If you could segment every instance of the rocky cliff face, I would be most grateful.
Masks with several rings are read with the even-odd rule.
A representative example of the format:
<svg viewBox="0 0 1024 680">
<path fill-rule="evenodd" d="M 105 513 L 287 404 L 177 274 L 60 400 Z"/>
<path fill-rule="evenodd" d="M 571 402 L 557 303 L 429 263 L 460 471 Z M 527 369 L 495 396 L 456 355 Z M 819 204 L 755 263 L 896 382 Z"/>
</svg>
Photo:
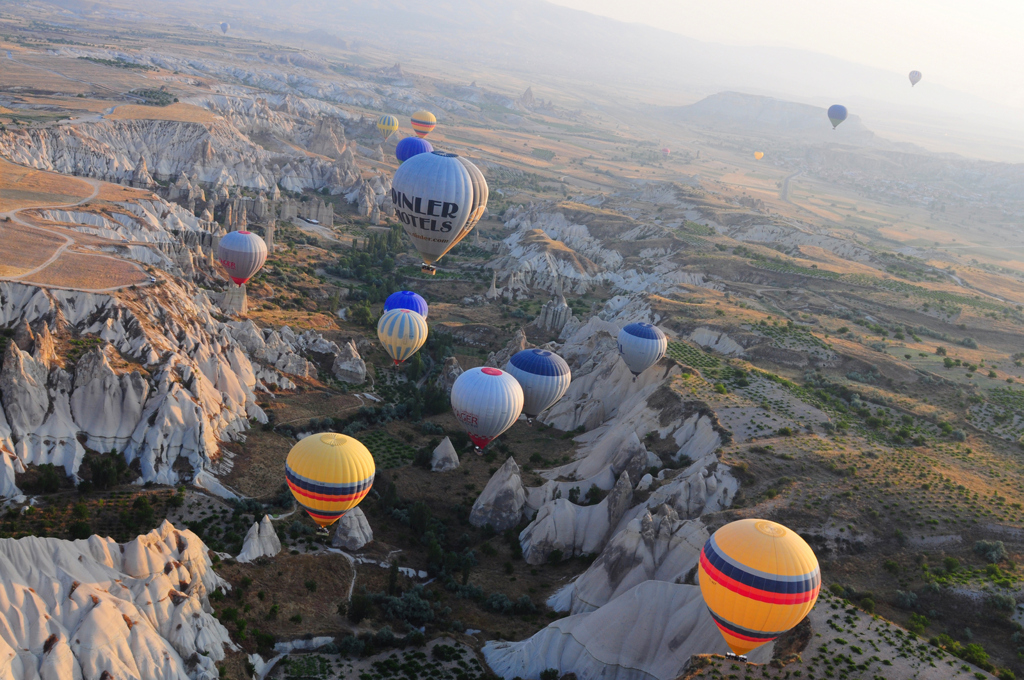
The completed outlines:
<svg viewBox="0 0 1024 680">
<path fill-rule="evenodd" d="M 271 153 L 227 122 L 197 123 L 173 121 L 136 120 L 105 120 L 94 123 L 17 130 L 0 133 L 0 155 L 25 166 L 130 184 L 143 158 L 149 173 L 158 179 L 174 179 L 184 172 L 206 184 L 215 185 L 226 182 L 256 190 L 270 190 L 277 185 L 293 191 L 328 189 L 333 194 L 342 193 L 358 181 L 358 169 L 339 155 L 339 161 L 301 154 L 293 149 Z M 321 134 L 320 147 L 328 143 Z"/>
<path fill-rule="evenodd" d="M 192 531 L 180 531 L 165 521 L 159 528 L 123 545 L 95 535 L 85 540 L 69 541 L 47 538 L 0 539 L 0 615 L 5 623 L 4 635 L 0 635 L 0 676 L 16 678 L 151 678 L 155 680 L 214 680 L 220 676 L 215 663 L 225 659 L 225 649 L 235 649 L 226 630 L 215 617 L 207 595 L 217 588 L 231 588 L 213 570 L 206 546 Z"/>
<path fill-rule="evenodd" d="M 290 389 L 295 385 L 281 373 L 302 377 L 316 376 L 316 368 L 301 353 L 341 356 L 338 346 L 311 332 L 297 335 L 287 328 L 262 331 L 249 322 L 221 323 L 212 316 L 216 310 L 202 293 L 188 285 L 170 282 L 158 288 L 122 292 L 114 296 L 45 289 L 17 283 L 0 282 L 0 328 L 32 327 L 18 335 L 22 342 L 8 343 L 0 372 L 0 486 L 4 496 L 18 496 L 13 474 L 28 464 L 53 463 L 76 477 L 86 449 L 121 452 L 128 462 L 139 460 L 143 480 L 167 484 L 199 478 L 219 455 L 219 442 L 235 439 L 249 426 L 249 421 L 266 422 L 266 416 L 256 402 L 256 393 L 267 389 L 267 384 Z M 52 338 L 89 338 L 98 344 L 67 366 L 58 365 Z"/>
</svg>

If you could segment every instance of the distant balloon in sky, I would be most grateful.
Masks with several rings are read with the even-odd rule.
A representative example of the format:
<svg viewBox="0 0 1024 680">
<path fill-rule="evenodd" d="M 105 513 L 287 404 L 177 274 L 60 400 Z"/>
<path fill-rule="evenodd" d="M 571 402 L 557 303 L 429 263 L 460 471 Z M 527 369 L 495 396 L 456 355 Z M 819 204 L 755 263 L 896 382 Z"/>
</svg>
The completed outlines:
<svg viewBox="0 0 1024 680">
<path fill-rule="evenodd" d="M 402 308 L 394 308 L 384 313 L 379 320 L 377 328 L 379 340 L 396 365 L 400 364 L 418 351 L 426 341 L 428 334 L 428 326 L 423 316 L 411 310 Z"/>
<path fill-rule="evenodd" d="M 755 152 L 754 156 L 756 160 L 760 160 L 764 157 L 764 153 L 760 151 L 756 151 L 758 152 Z"/>
<path fill-rule="evenodd" d="M 418 137 L 407 137 L 397 142 L 395 153 L 397 159 L 402 163 L 419 154 L 432 152 L 434 147 L 427 141 Z"/>
<path fill-rule="evenodd" d="M 429 308 L 424 298 L 415 292 L 402 290 L 391 294 L 386 300 L 384 304 L 384 312 L 394 309 L 406 309 L 418 313 L 425 319 L 428 317 Z"/>
<path fill-rule="evenodd" d="M 223 22 L 219 24 L 223 34 L 226 34 L 231 26 L 227 22 Z"/>
<path fill-rule="evenodd" d="M 399 126 L 398 120 L 394 115 L 386 114 L 380 117 L 377 122 L 377 127 L 385 142 L 387 141 L 390 136 L 396 132 Z"/>
<path fill-rule="evenodd" d="M 663 149 L 662 147 L 661 153 L 666 157 L 670 155 L 671 151 L 668 147 L 664 147 Z"/>
<path fill-rule="evenodd" d="M 922 77 L 922 73 L 917 70 L 912 70 L 909 74 L 909 78 L 913 88 L 917 83 L 921 81 Z"/>
<path fill-rule="evenodd" d="M 266 243 L 256 234 L 243 230 L 239 230 L 227 234 L 219 240 L 217 251 L 217 258 L 220 263 L 227 271 L 231 279 L 238 285 L 243 285 L 257 273 L 266 261 L 268 253 Z"/>
<path fill-rule="evenodd" d="M 829 107 L 827 114 L 829 119 L 832 124 L 834 129 L 847 118 L 848 112 L 845 106 L 836 104 Z"/>
<path fill-rule="evenodd" d="M 413 114 L 411 120 L 411 124 L 415 134 L 419 137 L 424 137 L 436 128 L 436 117 L 430 112 L 425 110 L 421 110 Z"/>
</svg>

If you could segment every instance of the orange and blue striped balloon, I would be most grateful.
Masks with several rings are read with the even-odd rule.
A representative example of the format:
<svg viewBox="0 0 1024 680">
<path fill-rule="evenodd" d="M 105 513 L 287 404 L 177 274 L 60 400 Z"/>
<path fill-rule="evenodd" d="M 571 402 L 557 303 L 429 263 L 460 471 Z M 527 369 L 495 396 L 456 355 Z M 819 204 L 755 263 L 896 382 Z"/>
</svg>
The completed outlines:
<svg viewBox="0 0 1024 680">
<path fill-rule="evenodd" d="M 369 450 L 356 439 L 338 433 L 323 433 L 311 435 L 302 440 L 291 449 L 286 460 L 286 481 L 295 499 L 319 526 L 326 527 L 338 520 L 348 511 L 357 506 L 368 493 L 373 484 L 375 473 L 375 463 Z"/>
<path fill-rule="evenodd" d="M 745 519 L 728 524 L 714 533 L 705 544 L 701 552 L 699 566 L 699 584 L 706 604 L 725 641 L 735 654 L 742 655 L 774 639 L 799 624 L 813 607 L 819 593 L 821 582 L 819 565 L 813 551 L 802 538 L 790 529 L 771 521 L 756 519 Z"/>
<path fill-rule="evenodd" d="M 436 117 L 431 112 L 424 110 L 420 110 L 413 114 L 411 120 L 411 124 L 414 132 L 418 137 L 423 138 L 436 128 Z"/>
</svg>

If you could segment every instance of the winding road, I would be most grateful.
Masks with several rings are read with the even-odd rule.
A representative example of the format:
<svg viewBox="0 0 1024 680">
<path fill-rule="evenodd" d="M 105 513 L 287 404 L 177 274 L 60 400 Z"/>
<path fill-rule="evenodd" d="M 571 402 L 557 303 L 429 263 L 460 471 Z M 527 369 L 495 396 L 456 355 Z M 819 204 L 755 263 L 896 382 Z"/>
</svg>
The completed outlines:
<svg viewBox="0 0 1024 680">
<path fill-rule="evenodd" d="M 61 286 L 37 283 L 25 279 L 37 274 L 51 265 L 72 246 L 76 244 L 75 239 L 65 233 L 30 223 L 21 218 L 18 213 L 28 210 L 51 209 L 66 209 L 80 206 L 93 200 L 98 196 L 103 183 L 92 178 L 76 177 L 74 179 L 85 182 L 93 188 L 90 195 L 74 203 L 57 205 L 47 204 L 28 206 L 0 213 L 0 221 L 6 219 L 33 230 L 43 231 L 61 238 L 65 241 L 44 263 L 24 273 L 14 276 L 0 276 L 0 281 L 22 282 L 47 288 L 93 293 L 106 293 L 118 291 L 132 286 L 149 285 L 148 274 L 136 263 L 106 255 L 89 253 L 91 257 L 103 258 L 132 265 L 147 277 L 147 281 L 99 289 Z M 0 234 L 4 231 L 0 222 Z"/>
</svg>

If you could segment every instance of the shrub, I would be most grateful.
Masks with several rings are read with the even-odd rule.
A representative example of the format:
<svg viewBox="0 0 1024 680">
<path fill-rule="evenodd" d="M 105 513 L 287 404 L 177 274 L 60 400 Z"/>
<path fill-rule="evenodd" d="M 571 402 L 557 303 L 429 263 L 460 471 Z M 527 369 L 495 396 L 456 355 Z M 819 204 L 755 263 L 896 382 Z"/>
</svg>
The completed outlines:
<svg viewBox="0 0 1024 680">
<path fill-rule="evenodd" d="M 1005 547 L 1002 541 L 998 541 L 978 540 L 974 546 L 974 552 L 991 564 L 997 563 L 1006 558 L 1007 554 Z"/>
<path fill-rule="evenodd" d="M 305 586 L 307 590 L 311 593 L 316 593 L 318 584 L 315 580 L 310 579 L 305 581 Z"/>
<path fill-rule="evenodd" d="M 563 553 L 560 549 L 552 550 L 548 557 L 548 563 L 555 564 L 559 563 L 563 558 Z"/>
<path fill-rule="evenodd" d="M 874 600 L 870 598 L 864 598 L 859 604 L 861 609 L 867 613 L 872 614 L 875 612 L 876 604 Z"/>
<path fill-rule="evenodd" d="M 955 572 L 959 568 L 960 564 L 956 558 L 951 557 L 947 557 L 943 559 L 943 565 L 946 570 L 951 573 Z"/>
<path fill-rule="evenodd" d="M 560 676 L 560 672 L 554 668 L 548 668 L 540 673 L 540 680 L 559 680 Z"/>
<path fill-rule="evenodd" d="M 910 615 L 908 629 L 912 632 L 919 634 L 923 633 L 925 629 L 930 623 L 929 619 L 923 615 L 914 613 Z"/>
<path fill-rule="evenodd" d="M 1011 596 L 1003 594 L 993 594 L 988 597 L 986 601 L 988 605 L 993 609 L 1000 612 L 1013 612 L 1016 608 L 1016 600 Z"/>
<path fill-rule="evenodd" d="M 72 523 L 69 527 L 69 533 L 72 539 L 87 539 L 93 534 L 91 526 L 87 521 L 80 520 Z"/>
<path fill-rule="evenodd" d="M 916 593 L 897 590 L 894 601 L 894 605 L 902 609 L 909 610 L 915 608 L 917 604 L 917 597 Z"/>
<path fill-rule="evenodd" d="M 894 575 L 898 574 L 900 570 L 899 564 L 895 561 L 890 559 L 883 564 L 883 568 L 887 571 Z"/>
</svg>

